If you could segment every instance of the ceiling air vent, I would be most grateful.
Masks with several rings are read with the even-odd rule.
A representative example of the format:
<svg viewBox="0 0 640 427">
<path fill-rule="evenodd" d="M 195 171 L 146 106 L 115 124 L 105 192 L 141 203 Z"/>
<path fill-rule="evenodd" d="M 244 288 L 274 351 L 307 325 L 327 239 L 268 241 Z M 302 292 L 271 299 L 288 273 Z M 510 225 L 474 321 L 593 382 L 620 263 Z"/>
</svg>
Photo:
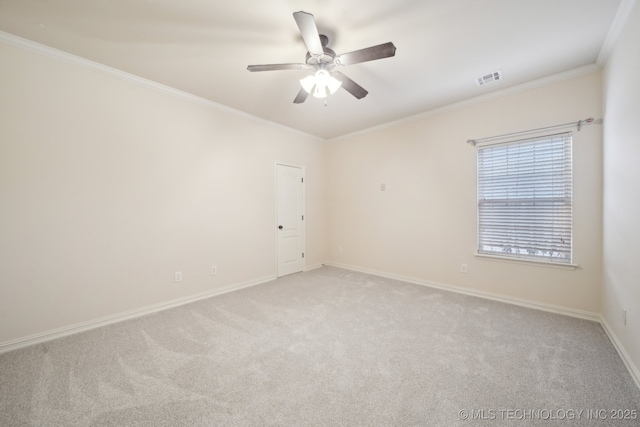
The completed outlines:
<svg viewBox="0 0 640 427">
<path fill-rule="evenodd" d="M 496 71 L 489 74 L 484 75 L 475 79 L 477 85 L 480 86 L 502 80 L 503 79 L 502 72 L 500 71 Z"/>
</svg>

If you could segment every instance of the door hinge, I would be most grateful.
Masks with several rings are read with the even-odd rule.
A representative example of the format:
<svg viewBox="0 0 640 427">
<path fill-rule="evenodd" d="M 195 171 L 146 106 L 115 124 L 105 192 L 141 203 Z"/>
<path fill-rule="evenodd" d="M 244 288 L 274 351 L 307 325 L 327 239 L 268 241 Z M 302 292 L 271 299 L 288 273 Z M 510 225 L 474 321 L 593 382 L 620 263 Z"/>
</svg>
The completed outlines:
<svg viewBox="0 0 640 427">
<path fill-rule="evenodd" d="M 303 254 L 302 252 L 302 258 L 306 257 L 305 256 L 304 252 Z"/>
<path fill-rule="evenodd" d="M 301 178 L 301 182 L 304 183 L 304 178 Z"/>
<path fill-rule="evenodd" d="M 304 220 L 304 215 L 302 215 L 302 220 Z"/>
</svg>

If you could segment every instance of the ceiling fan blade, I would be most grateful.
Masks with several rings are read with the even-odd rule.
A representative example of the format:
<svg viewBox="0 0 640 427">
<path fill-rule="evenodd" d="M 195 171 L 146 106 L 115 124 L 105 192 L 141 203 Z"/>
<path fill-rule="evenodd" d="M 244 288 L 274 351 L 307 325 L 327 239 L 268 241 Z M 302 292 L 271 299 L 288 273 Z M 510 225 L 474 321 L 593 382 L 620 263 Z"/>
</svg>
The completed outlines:
<svg viewBox="0 0 640 427">
<path fill-rule="evenodd" d="M 369 92 L 363 88 L 348 77 L 341 73 L 336 71 L 331 73 L 333 77 L 334 77 L 342 83 L 341 87 L 358 99 L 364 98 Z"/>
<path fill-rule="evenodd" d="M 320 56 L 324 54 L 324 51 L 313 15 L 302 11 L 293 13 L 293 15 L 309 53 L 314 56 Z"/>
<path fill-rule="evenodd" d="M 284 70 L 295 70 L 309 68 L 313 68 L 308 65 L 300 63 L 292 63 L 288 64 L 279 64 L 257 65 L 249 65 L 247 68 L 248 71 L 253 72 L 265 71 Z"/>
<path fill-rule="evenodd" d="M 396 48 L 391 41 L 383 44 L 339 55 L 335 60 L 336 65 L 342 66 L 360 63 L 395 56 Z"/>
<path fill-rule="evenodd" d="M 301 88 L 299 92 L 293 102 L 296 104 L 300 104 L 304 102 L 307 98 L 309 94 L 309 93 L 304 90 L 304 88 Z"/>
</svg>

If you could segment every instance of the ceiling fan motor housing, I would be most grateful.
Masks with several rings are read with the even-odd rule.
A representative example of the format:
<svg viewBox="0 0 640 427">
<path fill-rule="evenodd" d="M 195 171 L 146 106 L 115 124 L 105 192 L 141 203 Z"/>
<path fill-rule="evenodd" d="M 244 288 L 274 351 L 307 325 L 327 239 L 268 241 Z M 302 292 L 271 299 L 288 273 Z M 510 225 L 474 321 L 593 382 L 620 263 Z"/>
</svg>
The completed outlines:
<svg viewBox="0 0 640 427">
<path fill-rule="evenodd" d="M 327 47 L 328 41 L 328 37 L 324 35 L 320 35 L 320 37 L 323 49 L 323 55 L 319 56 L 314 56 L 307 52 L 306 57 L 306 64 L 311 65 L 325 64 L 329 64 L 333 62 L 337 54 L 331 49 Z"/>
</svg>

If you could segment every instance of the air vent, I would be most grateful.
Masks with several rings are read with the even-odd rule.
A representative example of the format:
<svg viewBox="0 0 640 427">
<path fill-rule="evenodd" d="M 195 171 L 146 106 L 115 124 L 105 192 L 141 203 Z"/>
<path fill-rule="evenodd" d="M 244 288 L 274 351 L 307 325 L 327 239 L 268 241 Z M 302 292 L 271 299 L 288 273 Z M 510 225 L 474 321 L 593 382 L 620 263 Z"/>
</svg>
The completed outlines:
<svg viewBox="0 0 640 427">
<path fill-rule="evenodd" d="M 499 81 L 503 79 L 502 72 L 500 71 L 496 71 L 489 74 L 484 75 L 475 79 L 477 85 L 480 86 Z"/>
</svg>

